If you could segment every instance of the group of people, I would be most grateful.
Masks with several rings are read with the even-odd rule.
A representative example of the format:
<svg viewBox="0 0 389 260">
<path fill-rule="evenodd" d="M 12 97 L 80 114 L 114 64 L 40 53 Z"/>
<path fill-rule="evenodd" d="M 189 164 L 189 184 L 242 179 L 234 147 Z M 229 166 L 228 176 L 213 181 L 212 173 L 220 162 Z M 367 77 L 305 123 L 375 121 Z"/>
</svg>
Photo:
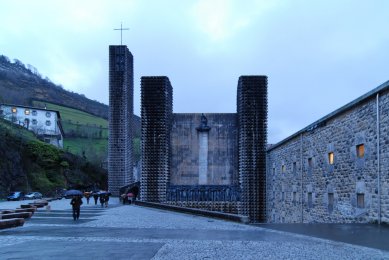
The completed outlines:
<svg viewBox="0 0 389 260">
<path fill-rule="evenodd" d="M 135 201 L 137 197 L 139 192 L 139 188 L 136 186 L 133 187 L 121 195 L 121 197 L 123 204 L 127 204 L 126 203 L 130 204 Z"/>
<path fill-rule="evenodd" d="M 102 208 L 103 206 L 108 207 L 109 197 L 110 193 L 100 193 L 84 192 L 84 195 L 87 201 L 87 204 L 89 204 L 90 197 L 93 196 L 95 204 L 96 206 L 99 199 Z M 82 203 L 83 205 L 82 196 L 80 195 L 75 195 L 77 196 L 73 196 L 70 205 L 72 205 L 73 214 L 73 218 L 74 220 L 78 220 L 80 215 L 80 210 Z"/>
</svg>

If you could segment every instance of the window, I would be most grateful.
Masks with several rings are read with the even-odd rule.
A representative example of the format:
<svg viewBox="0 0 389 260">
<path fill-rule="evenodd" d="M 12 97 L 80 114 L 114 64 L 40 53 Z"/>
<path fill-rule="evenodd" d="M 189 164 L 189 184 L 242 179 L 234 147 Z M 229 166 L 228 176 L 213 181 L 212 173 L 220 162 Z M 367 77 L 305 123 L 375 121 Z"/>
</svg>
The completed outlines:
<svg viewBox="0 0 389 260">
<path fill-rule="evenodd" d="M 35 116 L 37 115 L 37 111 L 36 110 L 32 110 L 32 115 Z"/>
<path fill-rule="evenodd" d="M 11 109 L 12 113 L 17 113 L 17 109 L 18 108 L 14 107 Z"/>
<path fill-rule="evenodd" d="M 50 112 L 46 112 L 46 117 L 50 117 L 51 115 L 51 113 Z"/>
<path fill-rule="evenodd" d="M 283 191 L 281 195 L 282 201 L 286 200 L 285 199 L 285 193 Z"/>
<path fill-rule="evenodd" d="M 294 190 L 293 195 L 293 203 L 295 204 L 297 200 L 297 194 Z"/>
<path fill-rule="evenodd" d="M 297 171 L 297 162 L 293 162 L 293 173 L 296 173 Z"/>
<path fill-rule="evenodd" d="M 51 125 L 51 121 L 49 120 L 46 121 L 46 126 L 50 126 Z"/>
<path fill-rule="evenodd" d="M 50 139 L 46 138 L 45 137 L 44 142 L 49 143 L 50 143 Z"/>
<path fill-rule="evenodd" d="M 357 193 L 357 208 L 363 208 L 365 207 L 364 202 L 364 194 L 362 193 Z"/>
<path fill-rule="evenodd" d="M 281 167 L 281 172 L 284 173 L 286 172 L 286 167 L 287 166 L 283 165 Z"/>
<path fill-rule="evenodd" d="M 0 110 L 0 115 L 3 115 L 3 110 Z"/>
<path fill-rule="evenodd" d="M 311 208 L 313 207 L 313 201 L 312 192 L 308 192 L 308 207 Z"/>
<path fill-rule="evenodd" d="M 328 193 L 328 211 L 331 212 L 333 211 L 334 201 L 334 193 Z"/>
<path fill-rule="evenodd" d="M 330 165 L 333 165 L 334 163 L 334 154 L 335 153 L 332 152 L 328 153 L 328 161 Z"/>
<path fill-rule="evenodd" d="M 273 166 L 273 175 L 275 175 L 275 168 Z"/>
<path fill-rule="evenodd" d="M 30 110 L 29 109 L 25 109 L 25 112 L 24 110 L 25 115 L 30 115 Z"/>
<path fill-rule="evenodd" d="M 356 146 L 356 153 L 358 158 L 363 158 L 365 153 L 364 144 L 360 144 Z"/>
<path fill-rule="evenodd" d="M 37 124 L 37 120 L 35 119 L 33 119 L 32 122 L 33 125 L 36 125 Z"/>
<path fill-rule="evenodd" d="M 308 159 L 308 168 L 311 170 L 313 167 L 313 158 L 311 157 L 309 158 Z"/>
</svg>

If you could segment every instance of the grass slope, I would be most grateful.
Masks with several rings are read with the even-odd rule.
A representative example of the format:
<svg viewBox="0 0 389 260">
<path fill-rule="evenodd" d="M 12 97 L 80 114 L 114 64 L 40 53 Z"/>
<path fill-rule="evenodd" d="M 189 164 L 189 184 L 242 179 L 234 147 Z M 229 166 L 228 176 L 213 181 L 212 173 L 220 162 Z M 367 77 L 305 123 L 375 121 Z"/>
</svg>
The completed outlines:
<svg viewBox="0 0 389 260">
<path fill-rule="evenodd" d="M 72 187 L 77 188 L 89 187 L 95 185 L 102 187 L 106 187 L 107 172 L 97 165 L 93 165 L 83 158 L 74 155 L 56 147 L 38 140 L 33 133 L 24 128 L 11 123 L 3 119 L 0 119 L 0 197 L 11 191 L 17 190 L 26 191 L 39 191 L 48 195 L 58 188 Z"/>
<path fill-rule="evenodd" d="M 106 159 L 108 148 L 108 120 L 95 116 L 79 110 L 45 102 L 34 101 L 34 106 L 37 106 L 41 107 L 46 105 L 47 109 L 59 111 L 60 112 L 62 125 L 65 133 L 64 144 L 64 149 L 74 154 L 85 157 L 89 160 L 95 163 L 98 163 Z"/>
</svg>

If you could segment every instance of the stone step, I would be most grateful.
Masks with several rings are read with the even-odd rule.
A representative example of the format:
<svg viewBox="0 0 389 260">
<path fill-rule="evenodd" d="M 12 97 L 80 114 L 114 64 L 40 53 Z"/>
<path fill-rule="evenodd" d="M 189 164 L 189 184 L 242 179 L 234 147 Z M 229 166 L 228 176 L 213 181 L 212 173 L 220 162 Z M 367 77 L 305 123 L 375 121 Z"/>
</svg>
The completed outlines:
<svg viewBox="0 0 389 260">
<path fill-rule="evenodd" d="M 10 228 L 14 227 L 23 226 L 25 221 L 23 218 L 12 218 L 8 219 L 0 219 L 0 229 Z"/>
<path fill-rule="evenodd" d="M 1 219 L 5 219 L 20 218 L 31 218 L 31 217 L 33 213 L 31 212 L 16 212 L 18 213 L 13 213 L 1 214 L 0 217 Z"/>
</svg>

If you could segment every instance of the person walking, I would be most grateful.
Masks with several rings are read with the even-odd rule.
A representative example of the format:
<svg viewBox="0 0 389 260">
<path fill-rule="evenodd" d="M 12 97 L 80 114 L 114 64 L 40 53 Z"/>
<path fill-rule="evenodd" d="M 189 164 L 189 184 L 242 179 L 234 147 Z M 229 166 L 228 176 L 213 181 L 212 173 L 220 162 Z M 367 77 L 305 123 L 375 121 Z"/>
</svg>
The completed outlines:
<svg viewBox="0 0 389 260">
<path fill-rule="evenodd" d="M 87 201 L 87 204 L 89 204 L 90 196 L 91 196 L 91 192 L 84 192 L 84 195 Z"/>
<path fill-rule="evenodd" d="M 107 194 L 106 193 L 104 201 L 105 203 L 105 207 L 108 207 L 109 195 Z"/>
<path fill-rule="evenodd" d="M 105 200 L 105 196 L 101 194 L 100 197 L 101 208 L 102 207 L 104 207 Z"/>
<path fill-rule="evenodd" d="M 81 197 L 82 196 L 73 196 L 73 197 L 70 203 L 72 206 L 73 214 L 73 218 L 74 220 L 78 220 L 80 215 L 80 208 L 83 203 Z"/>
<path fill-rule="evenodd" d="M 96 193 L 94 193 L 93 196 L 95 203 L 96 206 L 98 201 L 99 195 Z"/>
</svg>

